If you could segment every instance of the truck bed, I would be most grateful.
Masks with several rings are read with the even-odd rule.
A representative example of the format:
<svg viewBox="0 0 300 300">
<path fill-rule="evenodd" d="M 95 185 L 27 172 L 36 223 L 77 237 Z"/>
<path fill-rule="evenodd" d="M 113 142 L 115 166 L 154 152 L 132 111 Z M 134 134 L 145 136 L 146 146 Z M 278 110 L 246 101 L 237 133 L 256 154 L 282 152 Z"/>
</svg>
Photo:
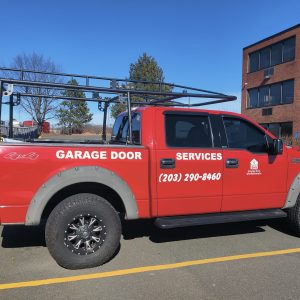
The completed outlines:
<svg viewBox="0 0 300 300">
<path fill-rule="evenodd" d="M 18 143 L 2 143 L 0 146 L 0 161 L 1 167 L 0 180 L 1 184 L 0 195 L 0 223 L 7 223 L 11 222 L 18 223 L 24 223 L 29 205 L 41 187 L 46 186 L 48 181 L 52 178 L 59 175 L 67 170 L 75 170 L 72 176 L 85 178 L 88 167 L 94 167 L 106 170 L 121 178 L 124 182 L 131 190 L 137 202 L 139 217 L 149 217 L 149 153 L 148 149 L 142 146 L 110 145 L 102 145 L 74 143 L 58 143 L 48 142 Z"/>
</svg>

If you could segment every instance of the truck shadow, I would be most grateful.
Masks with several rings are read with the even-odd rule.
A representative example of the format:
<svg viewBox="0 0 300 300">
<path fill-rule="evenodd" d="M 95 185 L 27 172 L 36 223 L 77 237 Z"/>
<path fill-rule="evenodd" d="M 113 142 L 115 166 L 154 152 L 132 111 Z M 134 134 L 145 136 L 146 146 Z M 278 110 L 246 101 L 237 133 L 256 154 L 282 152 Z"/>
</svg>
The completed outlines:
<svg viewBox="0 0 300 300">
<path fill-rule="evenodd" d="M 146 220 L 138 221 L 131 221 L 124 224 L 123 231 L 123 239 L 128 240 L 148 236 L 151 241 L 155 243 L 161 243 L 185 240 L 197 239 L 222 236 L 237 235 L 253 233 L 265 232 L 264 226 L 268 226 L 275 230 L 290 236 L 298 237 L 290 228 L 286 220 L 284 219 L 276 219 L 271 220 L 267 220 L 253 221 L 234 223 L 210 225 L 188 227 L 169 229 L 161 229 L 156 227 L 153 223 L 153 221 Z"/>
<path fill-rule="evenodd" d="M 37 226 L 30 226 L 14 225 L 9 226 L 3 226 L 2 235 L 1 233 L 2 239 L 2 248 L 12 248 L 27 247 L 42 246 L 46 246 L 44 232 L 45 225 Z"/>
<path fill-rule="evenodd" d="M 154 224 L 152 220 L 140 220 L 136 221 L 127 221 L 123 223 L 123 238 L 126 240 L 136 239 L 137 238 L 148 237 L 151 242 L 158 243 L 205 238 L 222 236 L 237 235 L 263 232 L 265 231 L 264 226 L 268 226 L 278 231 L 288 235 L 295 236 L 286 223 L 285 220 L 279 220 L 257 221 L 223 224 L 199 226 L 180 228 L 170 229 L 166 230 L 157 228 Z M 2 232 L 2 248 L 16 248 L 25 247 L 46 246 L 44 234 L 44 225 L 28 227 L 24 226 L 12 225 L 14 226 L 4 226 Z"/>
<path fill-rule="evenodd" d="M 157 228 L 153 223 L 153 221 L 145 220 L 141 221 L 133 221 L 127 222 L 123 228 L 123 239 L 128 240 L 147 236 L 153 243 L 160 243 L 184 240 L 196 239 L 213 237 L 245 234 L 254 233 L 265 232 L 264 226 L 269 226 L 278 231 L 291 235 L 293 234 L 283 222 L 279 220 L 265 221 L 254 221 L 224 224 L 208 225 L 189 227 L 170 229 L 166 230 Z"/>
<path fill-rule="evenodd" d="M 269 220 L 267 224 L 269 227 L 273 228 L 273 229 L 285 234 L 295 237 L 299 238 L 299 235 L 292 231 L 286 219 L 282 218 L 284 219 L 273 220 Z"/>
</svg>

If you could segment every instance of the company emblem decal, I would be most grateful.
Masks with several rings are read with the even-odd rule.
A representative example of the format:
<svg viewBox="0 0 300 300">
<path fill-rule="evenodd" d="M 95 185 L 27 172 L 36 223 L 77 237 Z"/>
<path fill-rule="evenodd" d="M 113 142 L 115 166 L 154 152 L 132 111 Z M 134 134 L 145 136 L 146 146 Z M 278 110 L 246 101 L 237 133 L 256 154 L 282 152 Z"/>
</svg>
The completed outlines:
<svg viewBox="0 0 300 300">
<path fill-rule="evenodd" d="M 258 161 L 255 159 L 254 159 L 250 161 L 250 169 L 253 170 L 258 170 Z"/>
<path fill-rule="evenodd" d="M 260 175 L 262 174 L 259 168 L 259 163 L 256 159 L 252 159 L 250 162 L 250 168 L 247 173 L 247 175 Z"/>
</svg>

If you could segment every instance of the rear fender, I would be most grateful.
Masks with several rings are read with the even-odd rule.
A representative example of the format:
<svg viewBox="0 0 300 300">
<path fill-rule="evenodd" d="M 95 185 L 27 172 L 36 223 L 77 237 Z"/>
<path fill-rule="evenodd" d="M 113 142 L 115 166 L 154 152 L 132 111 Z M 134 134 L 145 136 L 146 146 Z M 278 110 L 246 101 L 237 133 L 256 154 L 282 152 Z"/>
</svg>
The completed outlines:
<svg viewBox="0 0 300 300">
<path fill-rule="evenodd" d="M 100 183 L 109 187 L 116 191 L 122 200 L 126 211 L 126 219 L 138 219 L 138 212 L 136 200 L 131 190 L 125 181 L 113 172 L 104 168 L 93 166 L 81 166 L 65 170 L 56 174 L 44 183 L 36 193 L 32 199 L 26 215 L 26 225 L 38 225 L 40 222 L 42 214 L 47 204 L 56 193 L 66 187 L 78 183 L 87 182 Z"/>
</svg>

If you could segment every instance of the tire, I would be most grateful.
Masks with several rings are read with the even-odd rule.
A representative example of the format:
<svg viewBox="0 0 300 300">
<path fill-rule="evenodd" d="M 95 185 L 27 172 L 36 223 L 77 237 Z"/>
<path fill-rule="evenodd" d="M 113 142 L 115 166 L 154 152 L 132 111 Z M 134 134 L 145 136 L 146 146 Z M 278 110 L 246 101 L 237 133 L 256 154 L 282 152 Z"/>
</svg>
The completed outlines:
<svg viewBox="0 0 300 300">
<path fill-rule="evenodd" d="M 115 209 L 103 198 L 93 194 L 84 193 L 71 196 L 59 203 L 52 211 L 47 221 L 45 231 L 45 236 L 46 244 L 50 253 L 59 265 L 68 269 L 79 269 L 95 267 L 103 264 L 112 258 L 119 246 L 121 234 L 121 221 Z"/>
<path fill-rule="evenodd" d="M 288 218 L 289 224 L 293 232 L 300 236 L 300 194 L 297 199 L 297 201 L 294 207 L 290 208 L 288 211 Z"/>
</svg>

